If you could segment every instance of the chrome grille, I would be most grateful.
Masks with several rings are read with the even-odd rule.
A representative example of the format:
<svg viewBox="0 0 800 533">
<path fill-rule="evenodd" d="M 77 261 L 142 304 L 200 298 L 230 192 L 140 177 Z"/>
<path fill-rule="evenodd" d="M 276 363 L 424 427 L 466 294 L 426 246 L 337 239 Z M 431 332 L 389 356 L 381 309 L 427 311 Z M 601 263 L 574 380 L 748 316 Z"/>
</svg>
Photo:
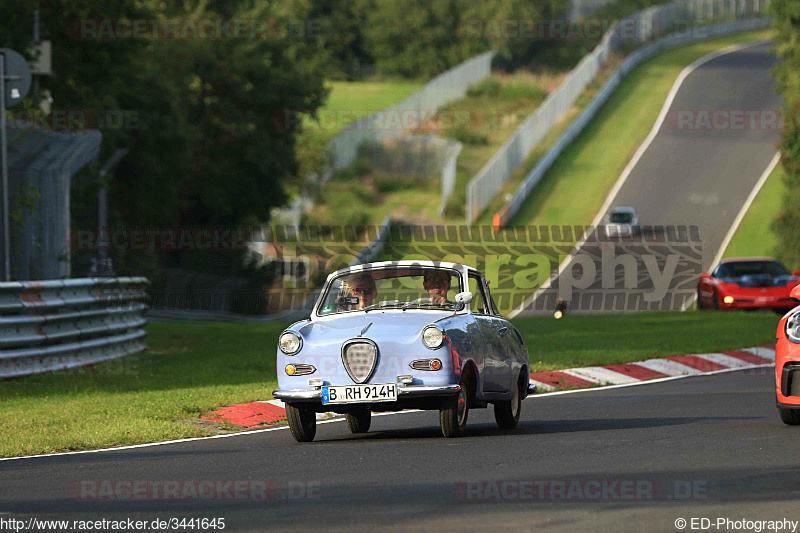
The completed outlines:
<svg viewBox="0 0 800 533">
<path fill-rule="evenodd" d="M 294 364 L 296 370 L 294 375 L 297 376 L 309 375 L 315 373 L 316 369 L 313 365 L 307 364 Z"/>
<path fill-rule="evenodd" d="M 345 369 L 352 380 L 356 383 L 364 383 L 369 379 L 373 372 L 377 362 L 378 350 L 376 345 L 371 341 L 358 339 L 345 342 L 342 348 L 342 359 Z"/>
</svg>

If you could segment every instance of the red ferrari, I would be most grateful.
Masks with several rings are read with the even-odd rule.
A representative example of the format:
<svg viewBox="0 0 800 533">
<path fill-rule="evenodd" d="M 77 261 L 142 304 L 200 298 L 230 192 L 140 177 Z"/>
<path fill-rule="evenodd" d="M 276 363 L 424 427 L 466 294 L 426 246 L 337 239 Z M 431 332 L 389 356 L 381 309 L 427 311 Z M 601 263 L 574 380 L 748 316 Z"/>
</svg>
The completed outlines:
<svg viewBox="0 0 800 533">
<path fill-rule="evenodd" d="M 790 296 L 790 291 L 799 284 L 800 270 L 790 274 L 780 262 L 772 258 L 740 258 L 721 261 L 711 274 L 703 273 L 700 277 L 697 290 L 697 309 L 772 309 L 776 311 L 785 312 L 797 304 Z"/>
<path fill-rule="evenodd" d="M 784 423 L 791 425 L 800 425 L 800 305 L 785 315 L 779 323 L 777 334 L 775 373 L 776 383 L 776 401 L 780 416 Z M 791 296 L 800 300 L 800 285 L 791 291 Z"/>
</svg>

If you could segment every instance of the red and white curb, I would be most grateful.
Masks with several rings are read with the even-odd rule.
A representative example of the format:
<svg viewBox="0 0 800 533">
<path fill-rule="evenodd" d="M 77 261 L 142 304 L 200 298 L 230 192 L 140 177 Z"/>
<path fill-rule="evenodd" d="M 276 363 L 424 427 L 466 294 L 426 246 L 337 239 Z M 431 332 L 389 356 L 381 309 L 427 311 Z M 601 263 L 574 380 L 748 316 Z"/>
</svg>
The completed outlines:
<svg viewBox="0 0 800 533">
<path fill-rule="evenodd" d="M 768 345 L 717 353 L 672 356 L 660 359 L 652 359 L 634 363 L 597 366 L 559 371 L 535 372 L 530 375 L 530 382 L 537 386 L 538 390 L 547 391 L 593 387 L 600 385 L 620 385 L 664 378 L 695 375 L 724 370 L 743 369 L 775 364 L 775 352 L 774 345 Z"/>
<path fill-rule="evenodd" d="M 774 364 L 775 358 L 774 344 L 744 349 L 704 354 L 670 356 L 665 358 L 648 360 L 632 363 L 596 366 L 555 371 L 536 372 L 530 374 L 530 382 L 535 385 L 539 391 L 550 392 L 555 391 L 613 385 L 625 385 L 652 380 L 697 375 L 713 372 L 752 368 Z M 247 428 L 278 422 L 287 419 L 284 403 L 279 400 L 270 400 L 233 405 L 216 410 L 202 416 L 204 420 L 231 424 Z M 329 418 L 330 413 L 317 413 L 317 419 Z"/>
</svg>

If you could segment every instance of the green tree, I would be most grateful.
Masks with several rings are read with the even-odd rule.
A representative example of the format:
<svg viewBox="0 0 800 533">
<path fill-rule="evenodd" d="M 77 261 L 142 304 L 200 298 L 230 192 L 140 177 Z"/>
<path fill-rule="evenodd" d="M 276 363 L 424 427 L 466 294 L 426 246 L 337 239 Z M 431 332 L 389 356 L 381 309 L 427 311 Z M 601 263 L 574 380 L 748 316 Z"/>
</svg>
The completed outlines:
<svg viewBox="0 0 800 533">
<path fill-rule="evenodd" d="M 773 229 L 779 237 L 778 256 L 789 265 L 800 266 L 800 202 L 800 3 L 795 0 L 773 0 L 772 9 L 775 16 L 775 27 L 777 34 L 777 52 L 781 59 L 776 69 L 776 75 L 783 95 L 784 105 L 784 120 L 789 127 L 785 128 L 781 136 L 781 162 L 786 172 L 786 191 L 780 213 L 773 225 Z"/>
</svg>

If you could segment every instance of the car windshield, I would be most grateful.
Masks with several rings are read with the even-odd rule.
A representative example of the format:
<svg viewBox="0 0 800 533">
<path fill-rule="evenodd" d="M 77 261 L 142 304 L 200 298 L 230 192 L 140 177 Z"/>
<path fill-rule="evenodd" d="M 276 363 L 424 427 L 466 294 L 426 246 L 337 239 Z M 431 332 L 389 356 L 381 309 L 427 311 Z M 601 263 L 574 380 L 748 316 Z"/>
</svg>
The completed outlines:
<svg viewBox="0 0 800 533">
<path fill-rule="evenodd" d="M 722 278 L 736 278 L 751 275 L 769 275 L 774 277 L 781 276 L 788 276 L 789 274 L 785 267 L 780 263 L 776 261 L 747 261 L 745 262 L 735 262 L 725 263 L 720 265 L 717 273 L 717 277 Z"/>
<path fill-rule="evenodd" d="M 398 268 L 390 269 L 370 270 L 344 274 L 334 278 L 326 288 L 325 295 L 318 312 L 319 316 L 354 311 L 368 311 L 384 308 L 397 308 L 406 309 L 413 308 L 438 310 L 454 308 L 454 297 L 459 291 L 459 278 L 457 272 L 447 269 Z"/>
<path fill-rule="evenodd" d="M 628 212 L 615 212 L 610 215 L 610 222 L 617 224 L 631 224 L 633 219 L 633 214 Z"/>
</svg>

